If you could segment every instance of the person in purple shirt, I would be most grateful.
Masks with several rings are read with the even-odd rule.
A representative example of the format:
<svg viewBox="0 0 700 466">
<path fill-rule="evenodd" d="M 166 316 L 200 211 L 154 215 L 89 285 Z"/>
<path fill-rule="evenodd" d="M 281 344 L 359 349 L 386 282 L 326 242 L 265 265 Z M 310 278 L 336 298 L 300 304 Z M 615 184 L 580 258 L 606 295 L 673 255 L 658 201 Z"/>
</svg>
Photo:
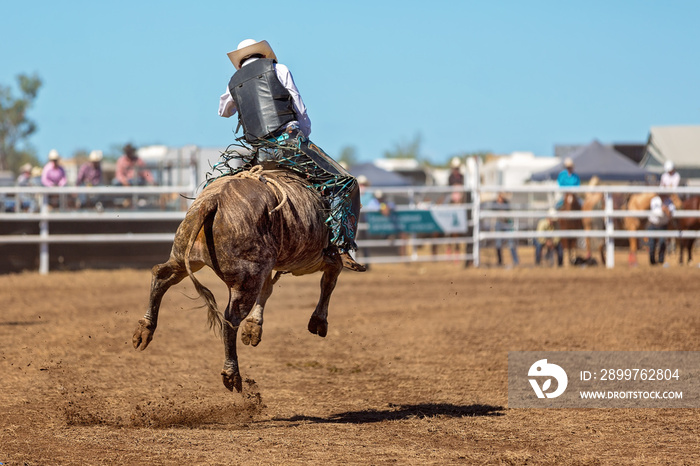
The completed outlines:
<svg viewBox="0 0 700 466">
<path fill-rule="evenodd" d="M 60 154 L 54 149 L 52 149 L 49 154 L 49 162 L 44 167 L 42 171 L 41 180 L 43 186 L 52 187 L 60 187 L 65 186 L 67 182 L 66 173 L 64 169 L 60 164 Z"/>
<path fill-rule="evenodd" d="M 79 169 L 77 181 L 77 186 L 97 186 L 102 185 L 102 173 L 101 162 L 103 158 L 103 154 L 101 150 L 93 150 L 89 156 L 89 161 L 81 165 Z"/>
</svg>

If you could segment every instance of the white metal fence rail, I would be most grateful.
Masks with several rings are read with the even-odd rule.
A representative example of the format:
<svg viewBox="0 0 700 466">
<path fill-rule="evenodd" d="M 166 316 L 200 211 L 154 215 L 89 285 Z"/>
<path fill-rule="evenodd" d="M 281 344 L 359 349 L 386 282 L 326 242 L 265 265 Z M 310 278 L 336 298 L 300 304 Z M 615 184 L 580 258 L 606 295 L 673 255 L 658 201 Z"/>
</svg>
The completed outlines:
<svg viewBox="0 0 700 466">
<path fill-rule="evenodd" d="M 604 223 L 604 230 L 558 230 L 554 232 L 518 231 L 481 232 L 475 233 L 475 265 L 479 266 L 479 257 L 478 246 L 481 241 L 493 239 L 509 239 L 560 238 L 601 238 L 605 241 L 606 257 L 606 267 L 613 268 L 615 264 L 615 247 L 614 240 L 620 238 L 700 238 L 700 232 L 687 230 L 637 231 L 615 230 L 613 219 L 634 217 L 647 218 L 652 212 L 648 210 L 614 210 L 612 194 L 629 194 L 648 193 L 690 195 L 700 195 L 700 187 L 681 187 L 673 189 L 663 189 L 653 186 L 592 186 L 570 187 L 532 186 L 506 188 L 499 186 L 480 186 L 476 189 L 480 194 L 486 192 L 494 193 L 505 191 L 511 193 L 542 193 L 560 195 L 571 193 L 582 195 L 589 193 L 603 193 L 603 209 L 586 211 L 557 211 L 552 217 L 557 218 L 601 218 Z M 481 210 L 474 215 L 481 220 L 502 217 L 539 219 L 548 216 L 548 210 L 507 211 L 499 210 Z M 700 217 L 700 210 L 677 210 L 673 216 L 677 218 L 689 218 Z"/>
<path fill-rule="evenodd" d="M 192 186 L 169 187 L 0 187 L 0 198 L 3 206 L 14 205 L 14 212 L 0 212 L 0 223 L 36 221 L 39 227 L 39 234 L 0 235 L 0 244 L 39 244 L 39 272 L 46 275 L 49 270 L 49 244 L 66 243 L 136 242 L 144 243 L 155 242 L 172 242 L 175 233 L 142 233 L 50 234 L 50 223 L 70 221 L 101 222 L 139 221 L 149 222 L 168 220 L 183 220 L 185 211 L 143 211 L 125 209 L 106 211 L 74 211 L 52 210 L 49 205 L 49 196 L 57 196 L 62 204 L 66 198 L 83 194 L 91 196 L 113 196 L 132 200 L 131 205 L 135 208 L 137 204 L 136 200 L 141 197 L 176 196 L 192 197 L 195 190 Z M 23 212 L 21 203 L 32 200 L 36 212 Z"/>
<path fill-rule="evenodd" d="M 486 241 L 500 239 L 524 240 L 546 237 L 585 238 L 602 238 L 605 242 L 608 268 L 614 267 L 615 238 L 700 238 L 699 231 L 642 231 L 632 232 L 615 229 L 614 219 L 628 217 L 648 217 L 649 211 L 614 210 L 612 195 L 653 192 L 686 195 L 700 195 L 700 187 L 684 187 L 668 190 L 645 186 L 605 186 L 566 188 L 538 185 L 516 187 L 480 186 L 475 175 L 462 190 L 471 196 L 471 202 L 449 205 L 467 210 L 469 233 L 457 236 L 441 237 L 406 234 L 382 238 L 362 238 L 358 240 L 360 259 L 368 263 L 386 263 L 432 261 L 464 261 L 479 266 L 481 244 Z M 50 223 L 66 221 L 102 222 L 141 221 L 148 222 L 184 219 L 184 210 L 168 211 L 142 211 L 125 209 L 116 211 L 54 211 L 49 208 L 48 196 L 104 195 L 137 196 L 179 196 L 192 197 L 195 190 L 192 186 L 176 187 L 100 187 L 90 188 L 0 187 L 0 199 L 13 199 L 17 201 L 26 196 L 39 198 L 39 212 L 23 212 L 18 208 L 13 212 L 0 212 L 0 222 L 35 221 L 39 224 L 39 234 L 19 235 L 0 235 L 0 244 L 38 244 L 40 251 L 39 271 L 43 274 L 48 273 L 49 245 L 59 243 L 139 242 L 171 242 L 175 233 L 55 234 L 50 233 Z M 504 217 L 528 220 L 531 224 L 548 215 L 547 210 L 488 210 L 482 202 L 485 193 L 493 194 L 502 191 L 510 193 L 546 194 L 552 197 L 567 192 L 583 195 L 587 193 L 603 193 L 604 209 L 581 212 L 556 212 L 556 218 L 601 218 L 605 226 L 603 230 L 577 230 L 549 232 L 538 232 L 533 229 L 509 231 L 482 231 L 482 222 Z M 396 206 L 397 211 L 409 211 L 419 209 L 441 209 L 440 203 L 433 202 L 459 188 L 437 187 L 379 188 L 387 195 L 403 198 L 404 202 Z M 443 246 L 461 244 L 463 249 L 454 254 L 418 253 L 418 248 L 426 246 Z M 688 211 L 678 210 L 675 217 L 700 217 L 700 211 Z M 384 251 L 388 249 L 400 250 L 404 253 L 375 254 L 373 250 Z M 360 223 L 360 236 L 367 232 L 368 224 Z"/>
</svg>

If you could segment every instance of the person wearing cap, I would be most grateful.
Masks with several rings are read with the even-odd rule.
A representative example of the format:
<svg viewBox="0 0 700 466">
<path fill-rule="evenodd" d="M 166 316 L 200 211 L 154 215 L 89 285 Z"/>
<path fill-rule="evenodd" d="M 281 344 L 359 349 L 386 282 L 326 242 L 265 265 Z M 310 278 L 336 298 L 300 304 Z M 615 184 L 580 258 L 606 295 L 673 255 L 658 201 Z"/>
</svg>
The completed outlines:
<svg viewBox="0 0 700 466">
<path fill-rule="evenodd" d="M 112 183 L 117 186 L 141 186 L 154 184 L 153 176 L 150 171 L 146 169 L 145 162 L 138 155 L 135 147 L 130 144 L 126 144 L 123 149 L 123 153 L 117 161 L 115 169 L 115 177 Z"/>
<path fill-rule="evenodd" d="M 677 188 L 680 184 L 681 179 L 680 174 L 675 169 L 673 161 L 667 160 L 664 164 L 664 172 L 660 178 L 660 188 Z"/>
<path fill-rule="evenodd" d="M 540 265 L 542 257 L 542 251 L 545 250 L 545 261 L 551 261 L 553 252 L 556 252 L 557 256 L 557 264 L 560 268 L 563 264 L 563 247 L 559 238 L 555 237 L 537 237 L 535 240 L 535 264 Z M 548 216 L 540 220 L 537 225 L 536 230 L 538 232 L 551 232 L 556 230 L 556 211 L 554 208 L 550 208 L 548 212 Z"/>
<path fill-rule="evenodd" d="M 218 114 L 224 118 L 238 114 L 239 128 L 243 127 L 243 138 L 257 149 L 263 147 L 271 149 L 273 160 L 278 164 L 310 178 L 332 208 L 327 221 L 331 234 L 330 242 L 338 248 L 344 267 L 357 271 L 366 271 L 364 266 L 354 261 L 349 252 L 357 249 L 356 236 L 361 203 L 359 187 L 354 177 L 320 148 L 309 140 L 311 125 L 306 108 L 289 69 L 277 61 L 277 57 L 267 41 L 258 41 L 247 39 L 239 43 L 237 49 L 227 54 L 236 70 L 230 80 L 226 90 L 220 97 Z"/>
<path fill-rule="evenodd" d="M 79 169 L 77 181 L 77 186 L 98 186 L 102 184 L 102 176 L 103 178 L 101 163 L 103 158 L 103 154 L 101 150 L 93 150 L 89 155 L 88 161 L 82 164 Z"/>
<path fill-rule="evenodd" d="M 49 159 L 48 163 L 43 167 L 41 178 L 41 182 L 43 186 L 52 187 L 61 187 L 66 185 L 67 181 L 66 173 L 64 169 L 60 164 L 60 155 L 57 150 L 53 149 L 49 153 L 48 159 Z"/>
</svg>

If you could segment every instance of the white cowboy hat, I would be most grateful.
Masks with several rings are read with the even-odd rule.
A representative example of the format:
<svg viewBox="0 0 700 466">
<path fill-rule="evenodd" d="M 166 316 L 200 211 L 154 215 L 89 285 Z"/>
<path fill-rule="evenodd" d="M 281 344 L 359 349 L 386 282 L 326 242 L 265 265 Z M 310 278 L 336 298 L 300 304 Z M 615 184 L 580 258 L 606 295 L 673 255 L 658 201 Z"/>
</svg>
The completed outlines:
<svg viewBox="0 0 700 466">
<path fill-rule="evenodd" d="M 93 150 L 89 155 L 89 161 L 94 162 L 98 162 L 102 160 L 103 158 L 103 154 L 101 150 Z"/>
<path fill-rule="evenodd" d="M 665 172 L 669 172 L 673 170 L 674 170 L 674 165 L 673 161 L 669 160 L 667 160 L 664 164 L 664 168 Z"/>
<path fill-rule="evenodd" d="M 566 157 L 563 163 L 564 167 L 568 168 L 574 166 L 574 164 L 573 160 L 569 157 Z"/>
<path fill-rule="evenodd" d="M 31 172 L 32 169 L 32 165 L 30 163 L 26 163 L 20 167 L 20 171 L 23 172 Z"/>
<path fill-rule="evenodd" d="M 267 41 L 256 41 L 252 39 L 247 39 L 240 42 L 236 50 L 228 53 L 227 55 L 234 66 L 237 70 L 241 68 L 241 62 L 252 55 L 259 54 L 266 58 L 272 59 L 277 61 L 277 57 Z"/>
<path fill-rule="evenodd" d="M 450 164 L 451 168 L 460 168 L 461 166 L 461 161 L 458 157 L 454 157 L 453 159 L 452 157 Z"/>
<path fill-rule="evenodd" d="M 358 184 L 363 185 L 369 184 L 369 182 L 368 178 L 364 175 L 359 175 L 356 179 Z"/>
<path fill-rule="evenodd" d="M 49 153 L 48 158 L 49 161 L 55 161 L 60 159 L 60 156 L 57 150 L 56 149 L 52 149 Z"/>
</svg>

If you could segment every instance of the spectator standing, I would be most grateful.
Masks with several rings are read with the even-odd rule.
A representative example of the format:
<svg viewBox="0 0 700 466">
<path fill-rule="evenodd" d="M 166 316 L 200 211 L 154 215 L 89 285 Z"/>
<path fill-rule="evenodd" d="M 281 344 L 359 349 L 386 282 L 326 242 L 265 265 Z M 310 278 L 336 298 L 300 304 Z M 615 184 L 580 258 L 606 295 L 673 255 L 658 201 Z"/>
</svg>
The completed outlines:
<svg viewBox="0 0 700 466">
<path fill-rule="evenodd" d="M 660 181 L 660 188 L 677 188 L 680 184 L 681 179 L 680 174 L 675 169 L 673 161 L 667 160 L 664 165 L 664 172 L 661 176 Z"/>
<path fill-rule="evenodd" d="M 142 186 L 148 184 L 154 184 L 154 180 L 150 171 L 146 169 L 145 163 L 138 155 L 135 148 L 131 144 L 127 144 L 123 150 L 123 155 L 117 160 L 115 177 L 112 184 L 119 186 Z"/>
<path fill-rule="evenodd" d="M 669 196 L 662 194 L 652 198 L 650 202 L 650 211 L 652 212 L 648 219 L 647 231 L 657 231 L 666 230 L 675 209 L 675 205 L 667 200 Z M 666 247 L 666 238 L 657 238 L 649 237 L 649 256 L 651 265 L 664 264 Z M 657 244 L 658 246 L 658 257 L 656 254 Z"/>
<path fill-rule="evenodd" d="M 559 174 L 557 178 L 557 182 L 560 187 L 580 186 L 581 182 L 579 175 L 575 173 L 573 160 L 568 157 L 563 161 L 564 168 Z"/>
<path fill-rule="evenodd" d="M 581 181 L 579 175 L 575 173 L 575 169 L 573 159 L 566 157 L 563 163 L 564 169 L 557 175 L 557 182 L 559 187 L 577 187 L 581 185 Z M 563 196 L 556 202 L 556 209 L 559 210 L 563 207 Z"/>
<path fill-rule="evenodd" d="M 455 157 L 450 161 L 451 170 L 448 179 L 448 185 L 460 189 L 454 191 L 450 194 L 450 198 L 449 202 L 458 204 L 464 202 L 464 176 L 461 170 L 461 162 L 459 158 Z"/>
<path fill-rule="evenodd" d="M 502 232 L 513 231 L 513 222 L 512 218 L 506 217 L 498 217 L 496 220 L 495 231 Z M 505 193 L 502 192 L 498 194 L 496 202 L 493 207 L 494 210 L 510 211 L 510 203 Z M 515 242 L 512 238 L 507 240 L 506 239 L 510 251 L 513 264 L 514 267 L 519 265 L 519 260 Z M 499 267 L 503 265 L 502 247 L 504 240 L 499 238 L 495 241 L 498 263 Z"/>
<path fill-rule="evenodd" d="M 560 238 L 556 237 L 551 238 L 537 237 L 535 240 L 535 264 L 540 265 L 542 257 L 542 251 L 545 250 L 545 260 L 549 262 L 552 260 L 552 254 L 556 251 L 557 257 L 557 264 L 560 268 L 563 264 L 563 247 L 561 243 Z M 555 216 L 556 210 L 552 208 L 549 211 L 547 217 L 540 220 L 537 225 L 536 230 L 538 232 L 548 232 L 557 230 Z"/>
<path fill-rule="evenodd" d="M 366 189 L 370 187 L 370 183 L 368 179 L 365 175 L 359 175 L 356 179 L 359 187 L 360 193 L 360 199 L 362 207 L 366 207 L 374 198 L 374 194 Z"/>
<path fill-rule="evenodd" d="M 65 186 L 67 182 L 66 173 L 64 169 L 60 164 L 60 155 L 54 148 L 50 152 L 48 157 L 49 161 L 44 167 L 42 171 L 41 180 L 43 186 L 51 187 L 53 186 L 60 187 Z"/>
</svg>

